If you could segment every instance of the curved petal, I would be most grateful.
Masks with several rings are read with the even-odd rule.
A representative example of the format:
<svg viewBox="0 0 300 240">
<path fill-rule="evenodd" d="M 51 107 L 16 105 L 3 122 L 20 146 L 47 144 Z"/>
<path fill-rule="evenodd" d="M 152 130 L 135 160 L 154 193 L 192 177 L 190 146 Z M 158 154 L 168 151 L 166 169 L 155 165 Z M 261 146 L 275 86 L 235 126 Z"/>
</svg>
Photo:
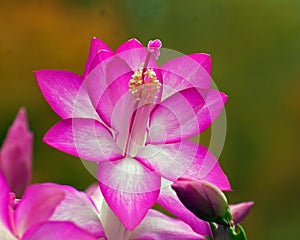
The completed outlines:
<svg viewBox="0 0 300 240">
<path fill-rule="evenodd" d="M 22 238 L 22 240 L 54 240 L 52 239 L 59 240 L 64 240 L 68 239 L 77 240 L 96 240 L 98 239 L 94 237 L 89 234 L 83 230 L 75 226 L 73 223 L 69 222 L 47 222 L 45 223 L 36 225 L 29 229 Z"/>
<path fill-rule="evenodd" d="M 20 196 L 22 195 L 25 189 L 31 180 L 31 170 L 33 138 L 32 133 L 28 130 L 28 125 L 25 108 L 21 108 L 19 111 L 15 120 L 11 127 L 9 128 L 8 132 L 1 149 L 0 156 L 0 168 L 10 186 L 10 191 L 14 192 Z"/>
<path fill-rule="evenodd" d="M 101 237 L 105 237 L 105 235 L 103 227 L 98 216 L 98 212 L 95 206 L 89 197 L 85 193 L 78 191 L 72 187 L 66 186 L 62 186 L 56 185 L 64 191 L 65 195 L 64 199 L 58 204 L 49 220 L 54 222 L 61 221 L 65 222 L 68 221 L 73 223 L 77 226 L 88 232 L 97 238 Z"/>
<path fill-rule="evenodd" d="M 91 102 L 85 85 L 82 78 L 74 73 L 66 71 L 48 70 L 40 70 L 35 72 L 35 75 L 42 93 L 49 104 L 54 111 L 63 119 L 73 117 L 77 117 L 94 118 L 97 114 Z"/>
<path fill-rule="evenodd" d="M 232 221 L 233 220 L 235 224 L 238 224 L 242 222 L 246 217 L 249 213 L 254 204 L 254 202 L 252 201 L 248 202 L 244 202 L 236 204 L 233 204 L 229 205 L 232 217 Z"/>
<path fill-rule="evenodd" d="M 99 51 L 104 50 L 109 51 L 107 52 L 112 52 L 112 51 L 104 42 L 99 39 L 94 37 L 91 41 L 90 47 L 90 51 L 89 54 L 85 68 L 85 70 L 83 74 L 83 77 L 85 77 L 89 74 L 88 73 L 92 71 L 94 67 L 92 63 L 95 59 L 96 56 Z"/>
<path fill-rule="evenodd" d="M 36 184 L 28 187 L 24 195 L 15 212 L 15 218 L 16 230 L 19 236 L 22 236 L 31 226 L 47 221 L 53 213 L 58 204 L 64 199 L 65 195 L 63 189 L 59 188 L 53 184 Z"/>
<path fill-rule="evenodd" d="M 150 209 L 146 216 L 139 226 L 132 232 L 130 239 L 135 240 L 143 240 L 147 239 L 156 240 L 167 239 L 171 239 L 176 240 L 174 239 L 197 240 L 205 240 L 205 237 L 196 233 L 192 230 L 190 226 L 179 220 L 167 216 L 155 210 Z"/>
<path fill-rule="evenodd" d="M 209 89 L 211 80 L 210 73 L 210 69 L 211 63 L 210 56 L 206 54 L 191 54 L 193 55 L 182 56 L 167 62 L 161 66 L 161 72 L 163 80 L 163 94 L 162 99 L 164 99 L 176 92 L 189 88 L 193 87 L 205 89 Z"/>
<path fill-rule="evenodd" d="M 173 214 L 181 220 L 186 223 L 197 233 L 207 236 L 212 236 L 211 230 L 209 224 L 206 222 L 198 218 L 183 205 L 178 198 L 175 192 L 171 189 L 170 184 L 173 183 L 166 180 L 162 180 L 167 182 L 163 183 L 162 184 L 167 187 L 162 188 L 159 197 L 157 201 L 157 203 Z"/>
<path fill-rule="evenodd" d="M 190 179 L 203 180 L 211 183 L 218 187 L 220 190 L 225 191 L 231 191 L 231 189 L 229 181 L 226 175 L 221 168 L 218 161 L 214 155 L 207 149 L 204 147 L 200 145 L 197 146 L 199 146 L 197 153 L 197 157 L 195 157 L 193 161 L 183 174 L 181 177 L 184 178 Z M 191 145 L 197 145 L 197 144 L 190 142 Z"/>
<path fill-rule="evenodd" d="M 98 177 L 100 188 L 106 201 L 112 210 L 128 230 L 132 230 L 140 223 L 146 214 L 149 208 L 153 206 L 159 194 L 160 184 L 160 177 L 146 168 L 133 158 L 125 158 L 121 160 L 113 162 L 103 162 L 99 163 L 98 172 Z"/>
<path fill-rule="evenodd" d="M 179 178 L 179 177 L 192 179 L 203 180 L 213 183 L 222 190 L 230 190 L 230 184 L 225 174 L 220 167 L 216 158 L 206 148 L 191 141 L 187 140 L 174 144 L 167 144 L 155 145 L 149 144 L 142 149 L 135 158 L 151 169 L 154 169 L 158 174 L 167 179 L 173 181 Z"/>
<path fill-rule="evenodd" d="M 147 49 L 140 43 L 137 39 L 133 38 L 124 43 L 116 50 L 115 54 L 125 61 L 133 71 L 136 71 L 145 63 L 148 53 Z M 149 58 L 148 68 L 153 68 L 157 69 L 157 65 L 153 57 Z"/>
<path fill-rule="evenodd" d="M 148 140 L 147 142 L 156 144 L 163 143 L 171 143 L 178 142 L 184 139 L 190 138 L 206 130 L 220 114 L 227 99 L 226 95 L 216 90 L 202 90 L 195 88 L 189 88 L 176 93 L 159 104 L 151 114 L 150 126 Z"/>
<path fill-rule="evenodd" d="M 0 172 L 0 215 L 0 234 L 2 231 L 4 236 L 4 232 L 10 232 L 7 230 L 12 230 L 12 228 L 9 216 L 9 188 L 5 178 L 4 177 Z"/>
<path fill-rule="evenodd" d="M 70 119 L 63 120 L 51 128 L 46 134 L 43 140 L 49 145 L 57 149 L 62 151 L 87 160 L 96 161 L 102 161 L 115 160 L 121 158 L 120 150 L 113 140 L 112 136 L 108 129 L 100 123 L 96 121 L 89 119 L 85 119 L 76 118 Z"/>
<path fill-rule="evenodd" d="M 115 56 L 111 53 L 103 51 L 101 51 L 96 55 L 101 58 L 106 60 L 101 61 L 87 77 L 86 79 L 89 95 L 93 104 L 98 110 L 104 119 L 103 119 L 106 123 L 110 122 L 106 119 L 110 119 L 110 115 L 105 113 L 112 113 L 114 105 L 125 93 L 129 91 L 128 83 L 130 80 L 133 73 L 127 64 L 121 59 L 117 56 Z M 107 106 L 105 108 L 100 104 L 104 104 Z M 107 99 L 107 97 L 112 97 L 112 99 Z"/>
</svg>

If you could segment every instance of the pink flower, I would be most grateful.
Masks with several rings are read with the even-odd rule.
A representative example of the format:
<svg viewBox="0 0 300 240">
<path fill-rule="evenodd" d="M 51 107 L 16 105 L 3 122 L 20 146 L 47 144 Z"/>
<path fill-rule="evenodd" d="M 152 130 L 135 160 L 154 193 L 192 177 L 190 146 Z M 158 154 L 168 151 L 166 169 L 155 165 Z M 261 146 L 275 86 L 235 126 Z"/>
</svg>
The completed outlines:
<svg viewBox="0 0 300 240">
<path fill-rule="evenodd" d="M 164 214 L 152 209 L 149 210 L 143 220 L 133 231 L 129 231 L 125 229 L 123 224 L 120 221 L 111 211 L 108 207 L 98 186 L 97 185 L 93 185 L 87 190 L 98 209 L 100 218 L 104 227 L 107 239 L 130 240 L 142 240 L 149 239 L 153 240 L 170 239 L 201 240 L 207 239 L 203 236 L 194 232 L 190 226 L 179 220 L 169 217 Z"/>
<path fill-rule="evenodd" d="M 0 151 L 0 170 L 7 180 L 9 184 L 10 191 L 15 192 L 18 196 L 22 195 L 25 189 L 31 180 L 32 160 L 33 136 L 31 132 L 29 131 L 28 126 L 25 109 L 21 108 L 19 111 L 15 120 L 11 127 L 9 129 L 6 137 Z"/>
<path fill-rule="evenodd" d="M 77 191 L 71 187 L 48 183 L 46 184 L 37 184 L 29 186 L 19 204 L 16 206 L 10 201 L 9 188 L 4 178 L 0 173 L 0 232 L 1 240 L 15 240 L 19 239 L 26 240 L 54 240 L 52 239 L 61 240 L 69 239 L 80 240 L 95 240 L 105 235 L 100 221 L 97 214 L 97 211 L 89 198 L 83 193 Z"/>
<path fill-rule="evenodd" d="M 209 181 L 223 190 L 229 190 L 230 186 L 226 176 L 221 169 L 215 157 L 206 148 L 187 140 L 208 128 L 219 115 L 228 96 L 218 91 L 210 89 L 210 80 L 211 60 L 208 54 L 193 54 L 173 59 L 159 67 L 152 55 L 160 49 L 158 44 L 155 49 L 147 49 L 135 38 L 124 43 L 114 52 L 98 39 L 94 38 L 91 44 L 90 53 L 83 76 L 66 71 L 42 70 L 35 72 L 38 83 L 44 96 L 52 108 L 63 119 L 47 132 L 44 141 L 51 146 L 67 153 L 98 163 L 98 179 L 101 190 L 109 206 L 128 230 L 132 230 L 142 221 L 150 207 L 156 202 L 190 225 L 197 233 L 206 234 L 210 232 L 209 226 L 204 224 L 184 207 L 170 186 L 173 181 L 180 177 Z"/>
</svg>

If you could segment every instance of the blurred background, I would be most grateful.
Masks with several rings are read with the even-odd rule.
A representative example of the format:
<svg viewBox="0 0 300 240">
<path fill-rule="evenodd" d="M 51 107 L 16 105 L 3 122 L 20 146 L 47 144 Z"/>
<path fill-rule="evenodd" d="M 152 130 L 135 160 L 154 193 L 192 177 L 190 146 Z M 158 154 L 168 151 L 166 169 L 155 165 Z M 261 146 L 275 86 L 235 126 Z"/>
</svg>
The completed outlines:
<svg viewBox="0 0 300 240">
<path fill-rule="evenodd" d="M 101 39 L 114 49 L 129 38 L 135 37 L 145 44 L 151 39 L 161 38 L 164 47 L 186 54 L 197 52 L 211 53 L 213 61 L 212 77 L 219 88 L 230 96 L 226 107 L 227 119 L 227 136 L 223 152 L 220 157 L 220 162 L 231 181 L 234 191 L 228 195 L 231 202 L 254 200 L 255 206 L 244 224 L 249 239 L 298 239 L 299 216 L 300 212 L 299 181 L 300 160 L 299 156 L 300 110 L 300 1 L 296 0 L 245 1 L 223 0 L 200 1 L 196 0 L 185 1 L 169 0 L 162 1 L 130 0 L 121 1 L 95 0 L 55 0 L 47 1 L 39 0 L 12 1 L 0 1 L 0 124 L 0 144 L 21 105 L 26 107 L 31 129 L 35 136 L 33 182 L 41 182 L 50 181 L 72 185 L 81 190 L 94 181 L 79 160 L 49 147 L 42 142 L 43 135 L 59 119 L 44 100 L 37 86 L 33 71 L 40 69 L 54 69 L 69 70 L 79 74 L 83 72 L 89 49 L 91 38 L 95 36 Z"/>
</svg>

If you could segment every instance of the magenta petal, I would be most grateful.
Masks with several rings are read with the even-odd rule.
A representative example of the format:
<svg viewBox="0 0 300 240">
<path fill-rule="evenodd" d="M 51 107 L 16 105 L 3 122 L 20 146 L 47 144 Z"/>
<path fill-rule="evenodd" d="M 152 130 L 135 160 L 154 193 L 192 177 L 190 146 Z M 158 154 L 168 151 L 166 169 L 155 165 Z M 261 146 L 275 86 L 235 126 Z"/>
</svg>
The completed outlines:
<svg viewBox="0 0 300 240">
<path fill-rule="evenodd" d="M 53 213 L 58 204 L 64 199 L 65 195 L 63 189 L 59 188 L 54 184 L 36 184 L 28 187 L 20 203 L 15 212 L 15 216 L 16 230 L 21 237 L 31 226 L 47 221 Z"/>
<path fill-rule="evenodd" d="M 96 56 L 99 51 L 104 50 L 109 51 L 107 52 L 112 52 L 110 48 L 103 42 L 99 39 L 94 37 L 91 42 L 90 46 L 90 50 L 87 62 L 85 68 L 85 70 L 83 74 L 83 77 L 86 77 L 88 73 L 92 71 L 94 67 L 93 65 L 92 67 L 92 62 L 94 61 Z"/>
<path fill-rule="evenodd" d="M 140 67 L 142 67 L 146 60 L 148 53 L 147 49 L 136 39 L 131 39 L 121 45 L 116 51 L 115 54 L 119 57 L 124 60 L 133 71 L 137 71 Z M 157 69 L 158 67 L 155 60 L 154 60 L 153 56 L 150 56 L 148 65 L 147 66 L 148 68 Z"/>
<path fill-rule="evenodd" d="M 176 92 L 189 88 L 193 87 L 205 89 L 209 89 L 211 80 L 210 73 L 210 59 L 209 55 L 205 54 L 191 54 L 193 55 L 184 56 L 171 60 L 167 62 L 161 66 L 161 71 L 163 79 L 163 95 L 162 99 L 164 99 Z"/>
<path fill-rule="evenodd" d="M 161 102 L 151 114 L 150 128 L 149 132 L 148 143 L 171 143 L 178 142 L 184 139 L 190 138 L 206 130 L 220 114 L 227 99 L 226 95 L 216 90 L 200 90 L 196 88 L 189 88 L 182 91 L 178 92 Z"/>
<path fill-rule="evenodd" d="M 173 214 L 181 220 L 188 224 L 194 231 L 202 235 L 207 235 L 211 236 L 211 231 L 210 227 L 208 223 L 198 218 L 183 205 L 178 198 L 175 192 L 171 188 L 171 187 L 166 185 L 168 185 L 172 183 L 170 182 L 168 183 L 163 183 L 163 185 L 167 187 L 162 188 L 159 197 L 157 201 L 157 203 Z"/>
<path fill-rule="evenodd" d="M 160 177 L 146 168 L 133 158 L 125 158 L 121 160 L 113 162 L 103 162 L 99 163 L 98 172 L 98 177 L 100 188 L 106 201 L 112 210 L 128 230 L 134 229 L 142 220 L 146 214 L 149 208 L 153 206 L 159 194 L 160 184 Z"/>
<path fill-rule="evenodd" d="M 202 156 L 197 152 L 201 150 L 201 146 L 192 142 L 188 141 L 184 141 L 179 143 L 173 144 L 167 144 L 155 145 L 149 144 L 140 151 L 135 158 L 142 162 L 151 169 L 153 169 L 161 176 L 165 178 L 173 181 L 181 177 L 194 160 Z"/>
<path fill-rule="evenodd" d="M 229 205 L 232 217 L 233 220 L 235 224 L 238 224 L 242 222 L 246 217 L 249 213 L 254 204 L 255 203 L 251 201 L 249 202 L 244 202 L 236 204 L 233 204 Z"/>
<path fill-rule="evenodd" d="M 40 88 L 45 98 L 54 111 L 63 119 L 72 117 L 76 117 L 95 118 L 96 113 L 90 100 L 83 78 L 71 72 L 64 71 L 50 70 L 40 70 L 35 72 L 35 75 L 38 82 Z"/>
<path fill-rule="evenodd" d="M 113 160 L 121 158 L 120 150 L 113 140 L 112 135 L 106 127 L 100 123 L 94 120 L 90 119 L 85 119 L 76 118 L 72 119 L 63 120 L 51 128 L 45 135 L 44 140 L 47 144 L 53 147 L 62 151 L 87 160 L 96 161 L 102 161 Z"/>
<path fill-rule="evenodd" d="M 4 233 L 4 231 L 11 230 L 12 227 L 10 222 L 9 213 L 9 188 L 7 183 L 3 175 L 0 172 L 0 231 L 1 229 Z M 3 230 L 2 230 L 1 225 L 3 228 Z M 0 232 L 1 234 L 1 231 Z"/>
<path fill-rule="evenodd" d="M 71 187 L 67 186 L 61 186 L 57 185 L 64 191 L 65 195 L 63 200 L 58 204 L 49 221 L 68 221 L 72 222 L 84 230 L 88 232 L 97 238 L 105 236 L 104 230 L 100 221 L 97 210 L 91 199 L 84 193 L 77 190 Z"/>
<path fill-rule="evenodd" d="M 22 238 L 22 240 L 64 240 L 68 239 L 73 240 L 96 240 L 98 239 L 94 237 L 89 234 L 83 230 L 75 226 L 73 223 L 69 222 L 45 222 L 47 223 L 39 224 L 34 226 L 26 232 Z"/>
<path fill-rule="evenodd" d="M 221 168 L 219 164 L 217 159 L 215 157 L 209 150 L 204 147 L 200 145 L 199 145 L 198 149 L 197 154 L 193 161 L 181 177 L 182 178 L 201 180 L 203 180 L 211 183 L 215 185 L 220 189 L 223 191 L 230 191 L 231 189 L 230 184 L 226 175 Z M 194 145 L 195 148 L 197 144 L 190 142 L 189 145 Z"/>
<path fill-rule="evenodd" d="M 100 100 L 106 97 L 102 95 L 109 90 L 108 94 L 111 94 L 111 84 L 118 88 L 112 89 L 116 92 L 112 95 L 113 99 L 109 101 L 113 103 L 123 96 L 123 94 L 129 91 L 128 83 L 133 73 L 129 67 L 123 60 L 116 56 L 115 56 L 108 52 L 104 51 L 101 51 L 96 55 L 100 58 L 106 59 L 99 64 L 98 64 L 90 74 L 86 77 L 87 86 L 91 100 L 94 106 L 105 110 L 106 111 L 110 112 L 114 109 L 111 106 L 106 110 L 99 104 Z M 110 87 L 110 90 L 107 89 Z"/>
<path fill-rule="evenodd" d="M 32 156 L 33 136 L 31 132 L 29 131 L 25 109 L 21 108 L 19 111 L 15 120 L 11 127 L 9 129 L 6 137 L 3 144 L 0 154 L 0 169 L 4 175 L 10 186 L 10 191 L 14 192 L 20 196 L 24 191 L 27 186 L 31 180 L 31 168 Z"/>
<path fill-rule="evenodd" d="M 149 239 L 153 240 L 168 239 L 174 239 L 195 240 L 205 240 L 205 237 L 196 233 L 192 230 L 190 226 L 179 220 L 167 216 L 155 210 L 150 209 L 146 216 L 139 226 L 132 232 L 130 239 L 135 240 L 142 240 Z"/>
</svg>

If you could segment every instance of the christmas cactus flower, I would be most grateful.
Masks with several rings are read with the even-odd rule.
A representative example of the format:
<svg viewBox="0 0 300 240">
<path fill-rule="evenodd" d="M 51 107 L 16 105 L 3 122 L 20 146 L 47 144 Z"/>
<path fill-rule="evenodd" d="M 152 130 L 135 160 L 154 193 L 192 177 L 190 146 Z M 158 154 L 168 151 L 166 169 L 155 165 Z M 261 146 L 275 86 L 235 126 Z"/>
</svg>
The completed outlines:
<svg viewBox="0 0 300 240">
<path fill-rule="evenodd" d="M 117 217 L 112 213 L 110 209 L 107 205 L 100 190 L 98 185 L 92 185 L 87 192 L 91 197 L 95 204 L 98 210 L 100 218 L 104 227 L 107 239 L 130 240 L 142 240 L 149 239 L 153 240 L 170 239 L 201 240 L 207 239 L 203 236 L 194 232 L 190 226 L 179 220 L 169 217 L 164 214 L 152 209 L 149 210 L 146 215 L 142 222 L 132 231 L 127 230 Z"/>
<path fill-rule="evenodd" d="M 31 132 L 29 131 L 25 109 L 21 108 L 18 113 L 14 122 L 9 129 L 1 149 L 0 150 L 0 171 L 5 177 L 9 185 L 11 191 L 15 193 L 20 196 L 22 195 L 25 189 L 31 180 L 32 162 L 33 136 Z"/>
<path fill-rule="evenodd" d="M 193 54 L 176 58 L 158 66 L 155 59 L 159 56 L 161 44 L 159 40 L 150 41 L 146 49 L 136 38 L 125 42 L 114 52 L 100 40 L 93 38 L 85 70 L 82 76 L 67 71 L 47 70 L 35 71 L 40 89 L 50 106 L 63 119 L 50 129 L 44 137 L 44 141 L 51 146 L 65 152 L 87 160 L 97 162 L 99 185 L 107 203 L 127 229 L 132 230 L 142 221 L 150 207 L 156 202 L 190 225 L 197 233 L 206 234 L 211 230 L 208 225 L 199 224 L 200 220 L 193 216 L 182 204 L 170 186 L 172 182 L 181 177 L 209 181 L 223 190 L 229 190 L 230 186 L 226 176 L 221 169 L 215 157 L 204 147 L 190 141 L 189 138 L 197 135 L 209 127 L 221 112 L 227 99 L 226 94 L 210 88 L 211 58 L 206 54 Z"/>
<path fill-rule="evenodd" d="M 13 194 L 9 194 L 9 189 L 6 181 L 0 173 L 0 232 L 1 240 L 16 240 L 20 239 L 25 240 L 54 240 L 52 239 L 61 240 L 69 239 L 80 240 L 95 240 L 105 235 L 100 221 L 96 209 L 86 194 L 77 191 L 71 187 L 54 184 L 37 184 L 29 186 L 25 192 L 23 198 L 16 204 Z"/>
</svg>

